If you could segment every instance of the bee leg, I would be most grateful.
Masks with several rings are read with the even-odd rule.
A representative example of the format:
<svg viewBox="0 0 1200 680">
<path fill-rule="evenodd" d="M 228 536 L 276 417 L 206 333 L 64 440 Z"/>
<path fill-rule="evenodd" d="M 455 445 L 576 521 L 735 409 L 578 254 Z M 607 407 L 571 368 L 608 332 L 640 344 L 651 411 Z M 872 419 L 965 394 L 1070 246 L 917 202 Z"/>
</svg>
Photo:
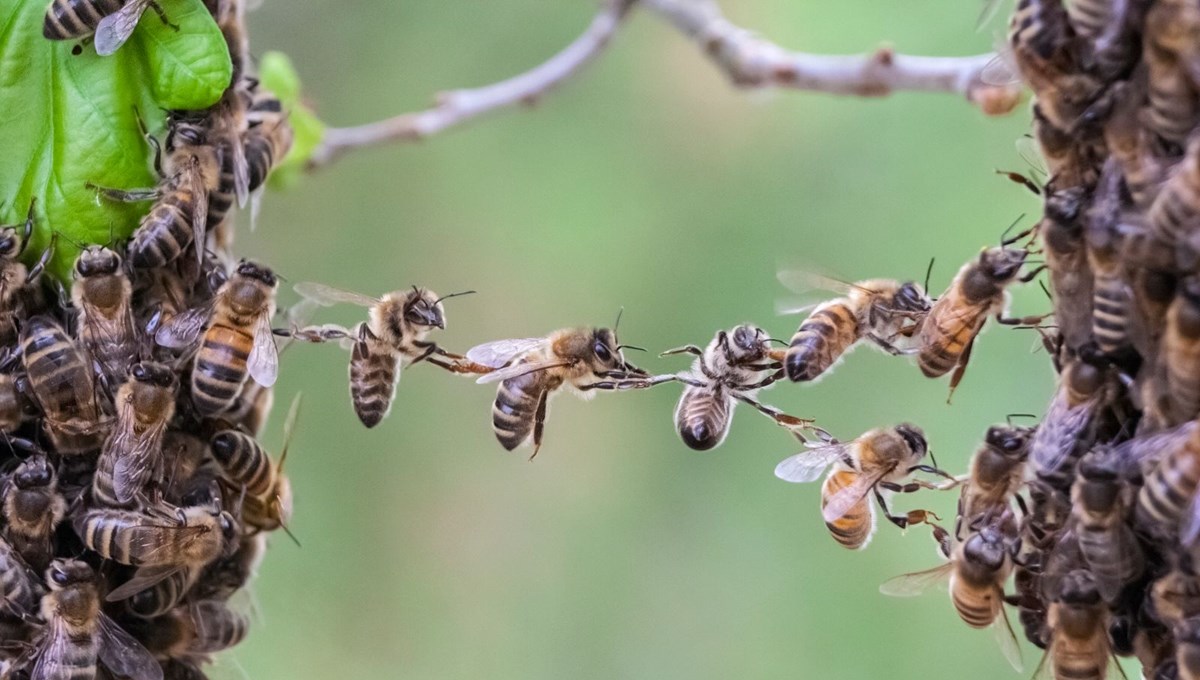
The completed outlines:
<svg viewBox="0 0 1200 680">
<path fill-rule="evenodd" d="M 663 352 L 658 356 L 663 357 L 678 354 L 692 354 L 698 356 L 703 356 L 703 350 L 695 345 L 685 345 L 685 346 L 674 348 Z"/>
<path fill-rule="evenodd" d="M 159 4 L 153 0 L 150 0 L 147 5 L 151 9 L 158 15 L 163 24 L 178 32 L 180 29 L 179 25 L 172 23 L 168 18 L 165 12 Z"/>
<path fill-rule="evenodd" d="M 922 510 L 916 510 L 910 511 L 903 516 L 893 515 L 887 505 L 886 501 L 881 493 L 880 488 L 892 491 L 905 492 L 906 488 L 899 485 L 888 483 L 880 483 L 873 490 L 877 502 L 886 518 L 901 529 L 907 529 L 910 524 L 928 523 L 929 515 L 940 521 L 940 517 L 930 511 Z"/>
<path fill-rule="evenodd" d="M 38 261 L 29 271 L 27 275 L 26 284 L 33 283 L 40 277 L 51 258 L 56 245 L 57 237 L 57 232 L 52 234 L 50 242 L 46 249 L 42 254 Z"/>
<path fill-rule="evenodd" d="M 764 404 L 754 399 L 735 392 L 734 397 L 740 401 L 749 405 L 773 420 L 779 425 L 789 429 L 798 428 L 806 428 L 813 424 L 814 420 L 796 417 L 785 413 L 775 407 Z"/>
<path fill-rule="evenodd" d="M 783 368 L 778 368 L 775 372 L 758 382 L 745 385 L 740 385 L 736 388 L 740 391 L 750 391 L 764 388 L 769 386 L 783 378 L 785 374 Z"/>
<path fill-rule="evenodd" d="M 495 369 L 475 363 L 465 359 L 465 357 L 447 362 L 431 357 L 426 362 L 439 367 L 440 367 L 452 373 L 461 374 L 474 374 L 478 375 L 492 372 Z"/>
<path fill-rule="evenodd" d="M 905 356 L 915 354 L 919 352 L 919 348 L 907 349 L 902 349 L 897 347 L 888 340 L 871 333 L 868 338 L 875 344 L 889 354 L 895 356 Z"/>
<path fill-rule="evenodd" d="M 950 388 L 946 403 L 950 403 L 953 395 L 965 372 L 973 347 L 976 335 L 965 346 L 958 363 L 951 377 L 950 384 Z"/>
<path fill-rule="evenodd" d="M 534 450 L 529 459 L 531 462 L 539 452 L 542 441 L 546 413 L 547 409 L 548 391 L 543 391 L 540 395 L 535 415 L 534 431 L 533 432 Z"/>
<path fill-rule="evenodd" d="M 958 485 L 962 480 L 938 468 L 927 465 L 920 464 L 907 468 L 909 473 L 919 471 L 943 477 L 954 485 L 946 488 L 951 488 Z M 931 488 L 937 488 L 936 486 Z"/>
<path fill-rule="evenodd" d="M 421 354 L 414 358 L 410 363 L 410 365 L 414 365 L 429 358 L 436 350 L 436 345 L 428 345 Z"/>
<path fill-rule="evenodd" d="M 140 202 L 156 200 L 161 197 L 161 191 L 156 188 L 128 190 L 123 190 L 99 186 L 87 181 L 86 187 L 96 191 L 109 200 L 120 202 Z"/>
<path fill-rule="evenodd" d="M 18 251 L 18 255 L 23 253 L 28 246 L 33 231 L 35 216 L 36 196 L 31 201 L 24 227 L 21 246 Z"/>
</svg>

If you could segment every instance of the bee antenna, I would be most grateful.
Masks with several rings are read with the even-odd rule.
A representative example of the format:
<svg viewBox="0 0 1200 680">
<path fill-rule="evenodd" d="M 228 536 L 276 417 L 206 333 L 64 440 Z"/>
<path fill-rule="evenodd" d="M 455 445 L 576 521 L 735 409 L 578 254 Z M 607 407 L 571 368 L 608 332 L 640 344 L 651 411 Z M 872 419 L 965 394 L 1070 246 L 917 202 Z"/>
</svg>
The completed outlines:
<svg viewBox="0 0 1200 680">
<path fill-rule="evenodd" d="M 613 328 L 614 337 L 616 335 L 619 328 L 619 324 L 621 320 L 623 314 L 624 308 L 620 306 Z"/>
<path fill-rule="evenodd" d="M 1006 416 L 1006 421 L 1009 426 L 1012 426 L 1012 420 L 1015 418 L 1026 418 L 1037 419 L 1038 417 L 1037 415 L 1029 413 L 1011 413 Z"/>
<path fill-rule="evenodd" d="M 930 449 L 927 451 L 934 468 L 941 469 L 937 462 L 935 455 L 932 449 Z"/>
<path fill-rule="evenodd" d="M 789 341 L 771 337 L 765 338 L 765 342 L 771 343 L 771 342 L 786 346 L 790 344 Z"/>
<path fill-rule="evenodd" d="M 927 269 L 924 281 L 924 290 L 926 295 L 928 295 L 929 289 L 929 284 L 932 270 L 934 265 L 935 259 L 934 257 L 931 257 Z"/>
<path fill-rule="evenodd" d="M 86 249 L 87 245 L 68 236 L 64 233 L 56 229 L 51 232 L 54 236 L 63 238 L 64 240 L 82 250 Z"/>
<path fill-rule="evenodd" d="M 1005 230 L 1002 234 L 1000 245 L 1002 246 L 1008 246 L 1026 235 L 1029 232 L 1023 232 L 1019 234 L 1011 239 L 1007 238 L 1012 229 L 1025 218 L 1026 214 L 1022 212 Z"/>
<path fill-rule="evenodd" d="M 434 303 L 435 305 L 441 302 L 446 299 L 454 297 L 472 294 L 474 294 L 478 291 L 471 290 L 466 291 L 457 292 L 446 295 L 436 299 Z"/>
<path fill-rule="evenodd" d="M 291 540 L 295 543 L 297 547 L 302 547 L 301 543 L 295 535 L 286 524 L 280 522 L 280 527 Z"/>
<path fill-rule="evenodd" d="M 644 348 L 639 346 L 620 344 L 615 349 L 619 351 L 623 349 L 629 349 L 641 351 L 645 352 L 648 351 Z"/>
<path fill-rule="evenodd" d="M 282 470 L 285 463 L 293 434 L 302 399 L 302 393 L 297 393 L 292 402 L 284 426 L 284 442 L 276 468 L 277 472 Z"/>
</svg>

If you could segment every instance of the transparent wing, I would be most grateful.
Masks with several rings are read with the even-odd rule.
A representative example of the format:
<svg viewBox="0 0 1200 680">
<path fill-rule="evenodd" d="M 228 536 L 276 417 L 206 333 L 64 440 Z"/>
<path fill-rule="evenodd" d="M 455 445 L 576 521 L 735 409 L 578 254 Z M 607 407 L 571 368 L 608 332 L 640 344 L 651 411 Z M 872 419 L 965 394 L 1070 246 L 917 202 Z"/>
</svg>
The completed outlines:
<svg viewBox="0 0 1200 680">
<path fill-rule="evenodd" d="M 1010 51 L 1006 47 L 1001 47 L 996 54 L 984 67 L 980 74 L 981 81 L 988 85 L 1000 87 L 1011 86 L 1020 83 L 1020 76 Z"/>
<path fill-rule="evenodd" d="M 494 368 L 503 367 L 515 359 L 548 344 L 547 338 L 539 337 L 537 338 L 511 339 L 494 341 L 475 346 L 468 350 L 466 355 L 469 360 L 482 365 Z"/>
<path fill-rule="evenodd" d="M 1044 179 L 1050 175 L 1049 171 L 1044 162 L 1040 149 L 1032 136 L 1026 135 L 1022 135 L 1015 143 L 1018 154 L 1035 172 L 1038 176 L 1034 178 L 1041 183 Z"/>
<path fill-rule="evenodd" d="M 857 474 L 852 482 L 829 497 L 822 510 L 823 519 L 827 522 L 834 522 L 842 517 L 867 496 L 875 486 L 890 470 L 886 469 L 869 475 L 865 474 Z"/>
<path fill-rule="evenodd" d="M 162 422 L 138 435 L 128 435 L 132 440 L 118 459 L 114 467 L 114 491 L 119 501 L 130 504 L 143 489 L 152 476 L 160 455 L 162 439 L 168 423 Z M 130 413 L 129 420 L 134 419 L 134 415 Z"/>
<path fill-rule="evenodd" d="M 1066 389 L 1060 388 L 1053 399 L 1045 417 L 1037 429 L 1030 445 L 1030 458 L 1036 471 L 1043 474 L 1056 472 L 1068 459 L 1075 448 L 1079 437 L 1089 424 L 1092 412 L 1097 400 L 1091 399 L 1073 407 L 1069 405 Z"/>
<path fill-rule="evenodd" d="M 156 332 L 155 341 L 161 346 L 171 348 L 182 348 L 189 347 L 195 344 L 206 327 L 211 316 L 212 309 L 210 305 L 203 305 L 188 310 L 173 317 Z"/>
<path fill-rule="evenodd" d="M 253 333 L 254 340 L 252 349 L 247 361 L 249 374 L 257 382 L 264 387 L 271 387 L 275 382 L 277 378 L 279 358 L 270 324 L 270 318 L 265 314 L 261 314 L 256 321 Z"/>
<path fill-rule="evenodd" d="M 1197 426 L 1197 421 L 1193 420 L 1171 429 L 1150 435 L 1135 437 L 1117 446 L 1113 451 L 1121 467 L 1123 472 L 1132 472 L 1144 462 L 1154 462 L 1182 447 L 1192 435 Z"/>
<path fill-rule="evenodd" d="M 999 618 L 991 624 L 994 636 L 1005 658 L 1018 673 L 1023 673 L 1024 665 L 1018 642 L 1007 613 L 1002 603 L 999 606 Z M 998 598 L 1001 593 L 997 593 Z"/>
<path fill-rule="evenodd" d="M 229 143 L 227 147 L 231 150 L 235 193 L 239 208 L 245 208 L 249 195 L 249 170 L 244 151 L 244 146 L 241 142 L 239 135 L 234 131 L 229 136 Z"/>
<path fill-rule="evenodd" d="M 953 563 L 947 562 L 930 569 L 904 574 L 885 581 L 880 587 L 880 593 L 896 597 L 910 597 L 920 595 L 935 585 L 942 585 L 946 583 L 953 569 Z"/>
<path fill-rule="evenodd" d="M 170 577 L 185 568 L 180 566 L 164 565 L 166 566 L 144 567 L 138 568 L 129 580 L 108 593 L 105 599 L 109 602 L 115 602 L 129 598 L 145 590 Z"/>
<path fill-rule="evenodd" d="M 101 19 L 96 28 L 94 42 L 97 53 L 103 56 L 111 55 L 124 44 L 131 35 L 145 10 L 150 5 L 150 0 L 131 0 L 119 10 Z"/>
<path fill-rule="evenodd" d="M 830 465 L 849 453 L 849 444 L 838 443 L 816 448 L 796 454 L 780 462 L 775 469 L 775 476 L 782 480 L 795 483 L 804 483 L 816 481 Z"/>
<path fill-rule="evenodd" d="M 484 374 L 475 381 L 479 384 L 483 384 L 507 380 L 532 373 L 569 365 L 568 361 L 549 361 L 545 362 L 524 362 Z"/>
<path fill-rule="evenodd" d="M 371 307 L 379 303 L 378 299 L 354 292 L 337 288 L 314 282 L 301 282 L 294 285 L 295 292 L 304 298 L 322 306 L 329 306 L 340 303 L 347 303 L 367 307 Z"/>
<path fill-rule="evenodd" d="M 122 629 L 104 613 L 98 613 L 98 652 L 100 661 L 117 676 L 134 680 L 162 680 L 163 676 L 161 666 L 143 645 Z"/>
<path fill-rule="evenodd" d="M 197 159 L 193 161 L 186 173 L 194 199 L 192 209 L 193 247 L 195 251 L 198 265 L 203 266 L 204 258 L 208 208 L 208 191 Z"/>
<path fill-rule="evenodd" d="M 1200 494 L 1195 494 L 1192 499 L 1189 505 L 1181 526 L 1180 533 L 1182 544 L 1186 547 L 1191 547 L 1200 535 Z"/>
<path fill-rule="evenodd" d="M 849 294 L 854 288 L 853 284 L 834 277 L 810 271 L 794 269 L 777 271 L 777 280 L 786 287 L 796 293 L 807 293 L 817 290 L 829 291 L 842 295 Z"/>
<path fill-rule="evenodd" d="M 66 670 L 63 666 L 64 658 L 70 647 L 70 639 L 64 623 L 57 617 L 53 617 L 44 633 L 44 638 L 41 643 L 36 663 L 33 668 L 30 676 L 31 680 L 57 680 Z"/>
</svg>

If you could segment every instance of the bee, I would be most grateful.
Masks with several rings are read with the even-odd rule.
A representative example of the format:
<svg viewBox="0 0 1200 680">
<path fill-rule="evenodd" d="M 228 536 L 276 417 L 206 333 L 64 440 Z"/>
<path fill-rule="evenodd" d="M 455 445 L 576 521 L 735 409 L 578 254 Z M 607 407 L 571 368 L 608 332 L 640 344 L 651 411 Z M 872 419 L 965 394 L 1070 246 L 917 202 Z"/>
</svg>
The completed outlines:
<svg viewBox="0 0 1200 680">
<path fill-rule="evenodd" d="M 24 225 L 0 225 L 0 340 L 8 342 L 17 335 L 18 320 L 23 317 L 25 309 L 24 301 L 21 296 L 22 292 L 39 280 L 53 254 L 54 238 L 33 268 L 28 268 L 19 259 L 28 245 L 35 225 L 35 199 L 31 201 Z"/>
<path fill-rule="evenodd" d="M 1050 174 L 1051 182 L 1063 187 L 1079 187 L 1086 191 L 1093 187 L 1098 179 L 1099 171 L 1107 152 L 1100 140 L 1095 140 L 1071 134 L 1056 125 L 1048 118 L 1041 102 L 1033 104 L 1032 112 L 1033 124 L 1032 128 L 1033 138 Z"/>
<path fill-rule="evenodd" d="M 114 251 L 104 246 L 87 246 L 75 263 L 75 280 L 71 291 L 73 303 L 78 312 L 78 336 L 81 343 L 99 369 L 101 376 L 110 384 L 116 384 L 123 378 L 137 351 L 137 344 L 131 305 L 132 285 L 122 266 L 122 258 Z"/>
<path fill-rule="evenodd" d="M 1009 324 L 1031 321 L 1027 319 L 1004 319 L 1008 298 L 1007 287 L 1018 279 L 1019 272 L 1029 253 L 1025 249 L 1007 247 L 1015 240 L 1008 240 L 999 247 L 982 250 L 978 258 L 967 263 L 957 273 L 945 294 L 939 297 L 923 320 L 918 331 L 919 345 L 918 364 L 925 376 L 933 378 L 939 377 L 954 369 L 950 384 L 952 395 L 964 372 L 975 340 L 987 319 L 994 315 L 999 322 Z"/>
<path fill-rule="evenodd" d="M 369 308 L 369 320 L 350 330 L 334 326 L 293 329 L 286 332 L 293 337 L 314 342 L 345 338 L 353 340 L 350 364 L 350 393 L 353 407 L 361 422 L 368 428 L 378 425 L 389 413 L 401 371 L 406 366 L 425 361 L 453 372 L 468 372 L 459 362 L 463 357 L 445 351 L 435 343 L 426 339 L 435 329 L 444 329 L 446 322 L 443 300 L 475 292 L 469 291 L 439 297 L 430 290 L 414 286 L 409 290 L 390 292 L 379 299 L 315 283 L 297 283 L 295 289 L 304 299 L 319 305 L 347 303 Z M 481 367 L 476 372 L 487 371 Z"/>
<path fill-rule="evenodd" d="M 143 497 L 147 486 L 163 477 L 163 439 L 168 424 L 174 414 L 177 383 L 173 368 L 153 362 L 140 362 L 131 366 L 128 372 L 129 377 L 117 393 L 117 421 L 101 452 L 93 482 L 92 497 L 97 504 L 112 507 L 133 507 Z"/>
<path fill-rule="evenodd" d="M 28 620 L 35 618 L 42 593 L 42 587 L 38 577 L 7 541 L 0 539 L 0 613 L 17 619 Z"/>
<path fill-rule="evenodd" d="M 918 595 L 933 585 L 949 580 L 949 593 L 956 611 L 967 625 L 979 629 L 991 627 L 1005 657 L 1019 673 L 1023 665 L 1016 637 L 1004 607 L 1004 585 L 1013 569 L 1012 548 L 1016 538 L 1011 513 L 969 535 L 967 539 L 957 544 L 948 562 L 928 570 L 901 575 L 882 584 L 880 589 L 883 594 L 901 597 Z"/>
<path fill-rule="evenodd" d="M 31 677 L 38 680 L 65 680 L 97 677 L 97 660 L 114 675 L 135 680 L 162 680 L 162 671 L 158 663 L 141 644 L 110 619 L 101 609 L 100 596 L 95 571 L 82 561 L 57 559 L 52 562 L 46 573 L 46 582 L 50 590 L 41 600 L 41 613 L 47 627 L 37 649 L 37 661 L 32 670 Z"/>
<path fill-rule="evenodd" d="M 263 533 L 242 536 L 237 548 L 227 555 L 221 557 L 206 567 L 191 594 L 197 600 L 212 599 L 226 601 L 237 591 L 247 585 L 255 575 L 265 555 L 267 534 Z"/>
<path fill-rule="evenodd" d="M 1094 578 L 1097 587 L 1105 602 L 1113 603 L 1126 585 L 1140 577 L 1145 565 L 1141 547 L 1125 520 L 1134 500 L 1134 489 L 1121 478 L 1117 460 L 1110 450 L 1096 449 L 1084 455 L 1080 461 L 1076 479 L 1071 489 L 1072 517 L 1072 528 L 1085 564 Z"/>
<path fill-rule="evenodd" d="M 1120 188 L 1121 176 L 1115 161 L 1111 159 L 1106 165 L 1094 201 L 1085 234 L 1087 258 L 1094 278 L 1092 309 L 1092 332 L 1099 349 L 1106 354 L 1113 354 L 1127 346 L 1129 339 L 1129 326 L 1132 313 L 1133 292 L 1126 280 L 1120 257 L 1122 241 L 1117 228 L 1120 209 Z"/>
<path fill-rule="evenodd" d="M 736 401 L 741 401 L 753 407 L 785 427 L 793 428 L 807 426 L 811 421 L 790 416 L 773 407 L 761 403 L 754 398 L 757 390 L 768 387 L 783 376 L 781 360 L 783 351 L 770 349 L 770 339 L 762 329 L 752 325 L 741 325 L 729 331 L 720 331 L 704 350 L 692 345 L 666 351 L 663 355 L 690 353 L 697 357 L 688 373 L 680 378 L 686 385 L 675 412 L 676 429 L 685 444 L 694 450 L 708 450 L 720 445 L 728 434 Z"/>
<path fill-rule="evenodd" d="M 1069 359 L 1061 374 L 1058 386 L 1045 415 L 1030 444 L 1030 461 L 1038 479 L 1050 487 L 1066 493 L 1073 477 L 1077 454 L 1088 447 L 1094 418 L 1106 398 L 1109 372 L 1092 351 L 1085 347 L 1081 354 Z"/>
<path fill-rule="evenodd" d="M 249 166 L 249 191 L 255 191 L 264 184 L 272 168 L 287 155 L 291 148 L 294 138 L 293 128 L 287 123 L 287 115 L 280 100 L 272 92 L 260 87 L 254 93 L 247 112 L 248 128 L 244 139 L 246 160 Z"/>
<path fill-rule="evenodd" d="M 219 601 L 206 600 L 194 602 L 175 608 L 162 617 L 153 621 L 139 623 L 133 628 L 153 655 L 163 659 L 200 659 L 205 655 L 233 647 L 245 638 L 249 625 L 248 619 Z"/>
<path fill-rule="evenodd" d="M 1094 277 L 1089 264 L 1081 216 L 1085 198 L 1085 189 L 1077 186 L 1061 186 L 1056 177 L 1046 185 L 1044 216 L 1038 228 L 1044 248 L 1055 305 L 1055 320 L 1067 348 L 1076 349 L 1092 340 L 1092 312 Z"/>
<path fill-rule="evenodd" d="M 1182 622 L 1175 628 L 1174 632 L 1176 643 L 1176 660 L 1179 680 L 1200 680 L 1200 618 L 1193 617 Z"/>
<path fill-rule="evenodd" d="M 816 280 L 824 288 L 840 292 L 843 296 L 821 304 L 800 325 L 789 346 L 784 361 L 788 379 L 797 382 L 816 380 L 863 340 L 891 354 L 906 354 L 906 345 L 928 312 L 930 305 L 929 297 L 921 287 L 911 281 L 901 282 L 888 279 L 873 279 L 852 284 L 795 272 L 779 272 L 779 281 L 796 291 Z"/>
<path fill-rule="evenodd" d="M 103 440 L 108 422 L 98 398 L 93 374 L 83 354 L 59 324 L 49 317 L 39 315 L 28 320 L 21 329 L 20 344 L 29 390 L 36 399 L 44 415 L 44 423 L 57 453 L 71 455 L 86 453 L 97 449 Z"/>
<path fill-rule="evenodd" d="M 1190 276 L 1181 281 L 1178 291 L 1168 310 L 1162 346 L 1162 355 L 1165 378 L 1165 396 L 1172 420 L 1179 422 L 1191 420 L 1200 410 L 1200 387 L 1197 383 L 1197 378 L 1200 374 L 1200 277 Z"/>
<path fill-rule="evenodd" d="M 1200 220 L 1200 137 L 1188 145 L 1186 157 L 1180 162 L 1175 171 L 1163 184 L 1157 196 L 1148 208 L 1147 217 L 1149 231 L 1159 241 L 1171 249 L 1186 241 L 1195 224 Z"/>
<path fill-rule="evenodd" d="M 494 341 L 470 348 L 466 356 L 469 361 L 495 370 L 480 377 L 478 383 L 501 382 L 492 409 L 493 430 L 500 444 L 507 450 L 513 450 L 532 437 L 534 449 L 531 459 L 537 455 L 542 443 L 543 430 L 549 397 L 565 385 L 583 397 L 590 398 L 596 390 L 645 388 L 655 384 L 644 371 L 626 362 L 621 350 L 632 346 L 618 344 L 615 329 L 578 327 L 556 331 L 545 337 Z"/>
<path fill-rule="evenodd" d="M 247 526 L 266 531 L 283 527 L 286 532 L 293 508 L 291 485 L 283 471 L 301 399 L 297 396 L 290 409 L 284 428 L 284 444 L 277 463 L 273 461 L 253 437 L 235 430 L 224 430 L 213 436 L 210 445 L 213 456 L 221 467 L 226 478 L 244 492 L 241 521 Z"/>
<path fill-rule="evenodd" d="M 924 510 L 913 510 L 902 516 L 893 515 L 888 507 L 886 495 L 891 492 L 908 493 L 933 486 L 927 481 L 905 481 L 913 472 L 922 471 L 948 477 L 943 471 L 920 463 L 927 452 L 927 443 L 922 429 L 907 423 L 890 428 L 879 428 L 868 431 L 855 440 L 843 443 L 817 434 L 825 441 L 809 443 L 809 449 L 782 461 L 775 469 L 776 476 L 785 481 L 797 483 L 811 482 L 819 478 L 825 469 L 832 466 L 823 484 L 821 495 L 822 516 L 833 538 L 846 548 L 856 550 L 865 548 L 869 543 L 875 528 L 875 515 L 869 496 L 873 494 L 885 518 L 902 529 L 912 524 L 927 522 L 932 513 Z"/>
<path fill-rule="evenodd" d="M 246 31 L 245 18 L 246 0 L 206 0 L 206 3 L 211 3 L 210 10 L 222 32 L 229 50 L 233 69 L 232 81 L 236 83 L 243 78 L 250 66 L 248 36 Z"/>
<path fill-rule="evenodd" d="M 998 425 L 988 428 L 983 444 L 972 457 L 967 478 L 962 490 L 959 505 L 959 517 L 973 523 L 978 522 L 987 523 L 1010 509 L 1013 500 L 1024 483 L 1025 463 L 1029 453 L 1029 446 L 1035 429 L 1008 425 Z"/>
<path fill-rule="evenodd" d="M 165 614 L 175 608 L 183 599 L 199 578 L 202 569 L 190 566 L 179 570 L 151 586 L 129 597 L 126 601 L 126 608 L 129 613 L 140 618 L 154 619 Z"/>
<path fill-rule="evenodd" d="M 1055 679 L 1099 680 L 1105 679 L 1111 651 L 1108 633 L 1109 614 L 1092 574 L 1086 570 L 1078 569 L 1068 573 L 1062 578 L 1053 594 L 1047 614 L 1050 633 L 1050 644 L 1042 663 L 1050 662 Z"/>
<path fill-rule="evenodd" d="M 150 189 L 121 190 L 101 187 L 89 182 L 88 186 L 111 200 L 126 202 L 156 201 L 141 221 L 128 245 L 129 263 L 136 269 L 161 268 L 174 261 L 190 247 L 195 251 L 197 263 L 202 261 L 210 195 L 217 190 L 220 181 L 221 155 L 216 141 L 218 137 L 209 118 L 177 112 L 168 117 L 165 151 L 147 131 L 140 117 L 137 124 L 154 151 L 154 167 L 160 179 L 158 186 Z"/>
<path fill-rule="evenodd" d="M 171 567 L 172 571 L 182 567 L 207 564 L 220 555 L 229 541 L 236 537 L 237 523 L 228 512 L 215 512 L 210 507 L 192 506 L 179 509 L 180 517 L 176 520 L 154 517 L 141 512 L 106 508 L 90 510 L 74 519 L 76 532 L 87 547 L 105 558 L 123 564 L 147 567 Z M 113 592 L 108 595 L 111 600 L 124 599 Z"/>
<path fill-rule="evenodd" d="M 1148 598 L 1153 615 L 1159 622 L 1168 627 L 1174 627 L 1186 619 L 1200 614 L 1200 575 L 1196 574 L 1190 559 L 1184 557 L 1167 573 L 1153 581 L 1149 589 Z"/>
<path fill-rule="evenodd" d="M 21 363 L 21 355 L 10 348 L 5 348 L 0 354 L 0 432 L 8 434 L 16 431 L 26 419 L 26 409 L 27 401 L 19 386 L 27 380 L 14 374 L 13 368 Z"/>
<path fill-rule="evenodd" d="M 244 260 L 238 266 L 232 278 L 222 285 L 211 302 L 174 317 L 156 332 L 156 341 L 161 345 L 172 348 L 190 347 L 203 336 L 192 368 L 191 393 L 196 409 L 203 415 L 219 414 L 231 407 L 249 377 L 264 387 L 274 385 L 278 369 L 278 353 L 270 327 L 270 319 L 275 313 L 276 276 L 269 268 Z"/>
<path fill-rule="evenodd" d="M 1112 157 L 1120 165 L 1120 172 L 1133 204 L 1139 210 L 1147 209 L 1157 194 L 1163 175 L 1162 163 L 1151 153 L 1139 116 L 1141 105 L 1145 100 L 1146 80 L 1144 70 L 1140 70 L 1130 78 L 1128 87 L 1117 100 L 1118 105 L 1104 127 L 1104 141 Z"/>
<path fill-rule="evenodd" d="M 1148 77 L 1147 107 L 1143 117 L 1143 125 L 1169 148 L 1182 146 L 1200 117 L 1200 96 L 1194 84 L 1194 54 L 1196 42 L 1200 37 L 1200 11 L 1186 0 L 1162 0 L 1151 7 L 1145 16 L 1143 51 Z"/>
<path fill-rule="evenodd" d="M 68 505 L 58 490 L 56 473 L 45 454 L 38 453 L 27 458 L 10 475 L 4 487 L 2 510 L 4 520 L 3 537 L 29 565 L 38 570 L 45 569 L 53 554 L 53 536 L 58 525 L 64 518 Z"/>
<path fill-rule="evenodd" d="M 1167 446 L 1144 479 L 1143 485 L 1138 494 L 1135 509 L 1135 522 L 1143 532 L 1151 536 L 1170 539 L 1179 538 L 1184 546 L 1191 546 L 1200 534 L 1200 507 L 1193 501 L 1200 484 L 1200 428 L 1191 427 L 1184 430 L 1186 437 L 1181 444 Z M 1160 436 L 1152 441 L 1163 441 Z"/>
</svg>

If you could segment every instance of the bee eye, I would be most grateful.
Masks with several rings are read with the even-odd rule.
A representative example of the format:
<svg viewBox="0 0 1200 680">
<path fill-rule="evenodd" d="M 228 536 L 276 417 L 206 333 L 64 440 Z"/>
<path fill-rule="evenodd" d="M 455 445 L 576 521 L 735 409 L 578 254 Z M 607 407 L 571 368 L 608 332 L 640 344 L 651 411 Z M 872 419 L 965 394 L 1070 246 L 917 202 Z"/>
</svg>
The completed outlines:
<svg viewBox="0 0 1200 680">
<path fill-rule="evenodd" d="M 604 343 L 600 342 L 596 342 L 594 345 L 593 350 L 597 358 L 602 362 L 608 363 L 612 358 L 612 354 Z"/>
<path fill-rule="evenodd" d="M 50 577 L 55 584 L 62 585 L 66 585 L 69 581 L 68 575 L 61 569 L 56 567 L 50 571 Z"/>
<path fill-rule="evenodd" d="M 131 376 L 139 381 L 143 381 L 147 379 L 147 369 L 141 364 L 134 364 L 130 369 Z"/>
</svg>

